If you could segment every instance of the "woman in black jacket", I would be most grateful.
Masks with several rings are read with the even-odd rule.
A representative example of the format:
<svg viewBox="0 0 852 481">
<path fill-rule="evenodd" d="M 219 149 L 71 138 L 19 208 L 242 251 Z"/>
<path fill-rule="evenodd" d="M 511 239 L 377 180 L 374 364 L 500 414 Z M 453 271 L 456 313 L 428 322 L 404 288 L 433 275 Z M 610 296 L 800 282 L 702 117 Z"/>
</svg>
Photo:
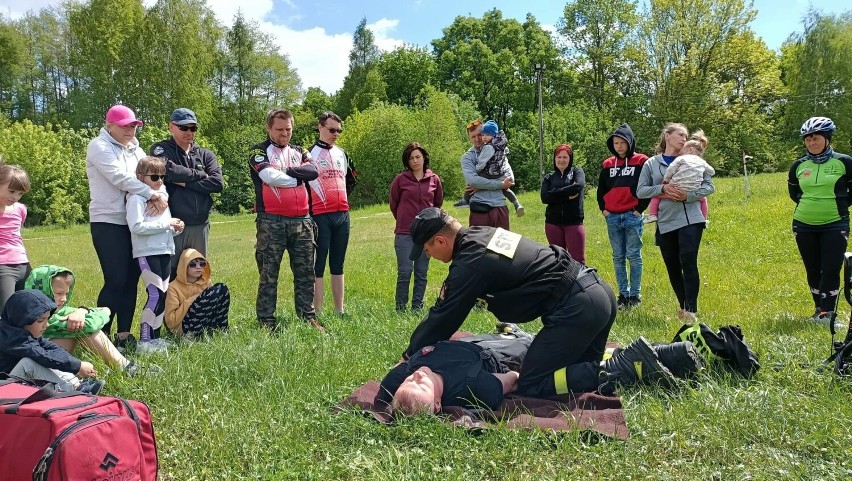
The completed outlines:
<svg viewBox="0 0 852 481">
<path fill-rule="evenodd" d="M 547 239 L 550 244 L 561 246 L 568 251 L 572 258 L 585 265 L 585 253 L 586 237 L 583 222 L 584 217 L 583 200 L 583 190 L 585 186 L 585 175 L 583 169 L 573 165 L 573 152 L 569 144 L 561 144 L 554 150 L 554 171 L 546 175 L 542 181 L 541 194 L 541 201 L 547 205 L 545 213 L 545 231 Z"/>
</svg>

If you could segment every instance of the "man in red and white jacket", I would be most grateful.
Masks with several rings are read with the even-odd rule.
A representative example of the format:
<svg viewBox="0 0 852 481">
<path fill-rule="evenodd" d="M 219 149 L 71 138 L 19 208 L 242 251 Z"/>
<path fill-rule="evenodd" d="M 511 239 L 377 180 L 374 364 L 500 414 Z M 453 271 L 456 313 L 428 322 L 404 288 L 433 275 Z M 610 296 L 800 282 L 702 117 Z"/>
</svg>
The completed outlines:
<svg viewBox="0 0 852 481">
<path fill-rule="evenodd" d="M 259 281 L 256 308 L 258 321 L 264 326 L 274 330 L 279 326 L 275 314 L 277 299 L 278 274 L 284 251 L 289 250 L 293 273 L 295 306 L 297 315 L 322 332 L 324 327 L 317 321 L 313 302 L 315 250 L 314 246 L 315 226 L 309 214 L 309 200 L 305 183 L 318 177 L 317 169 L 310 163 L 310 156 L 307 150 L 290 143 L 294 122 L 292 113 L 286 110 L 273 110 L 266 117 L 267 140 L 251 148 L 251 155 L 249 159 L 250 174 L 255 187 L 257 220 L 256 260 L 259 273 Z"/>
<path fill-rule="evenodd" d="M 311 199 L 311 214 L 316 224 L 318 233 L 316 249 L 314 303 L 317 312 L 321 312 L 324 292 L 323 279 L 327 258 L 331 275 L 331 283 L 335 312 L 339 314 L 344 314 L 344 276 L 343 269 L 350 229 L 349 203 L 348 196 L 355 186 L 357 173 L 347 155 L 335 142 L 343 131 L 340 116 L 328 110 L 319 116 L 317 128 L 320 136 L 310 150 L 311 163 L 315 166 L 319 174 L 318 178 L 309 182 Z"/>
<path fill-rule="evenodd" d="M 597 198 L 599 207 L 605 217 L 613 254 L 613 258 L 619 295 L 617 299 L 618 309 L 638 306 L 641 301 L 642 254 L 643 212 L 649 204 L 650 199 L 637 199 L 636 190 L 642 168 L 648 158 L 645 154 L 635 153 L 635 140 L 633 132 L 629 125 L 625 123 L 617 128 L 607 140 L 608 148 L 614 155 L 603 161 L 598 183 Z M 630 261 L 630 274 L 628 278 L 626 261 Z"/>
</svg>

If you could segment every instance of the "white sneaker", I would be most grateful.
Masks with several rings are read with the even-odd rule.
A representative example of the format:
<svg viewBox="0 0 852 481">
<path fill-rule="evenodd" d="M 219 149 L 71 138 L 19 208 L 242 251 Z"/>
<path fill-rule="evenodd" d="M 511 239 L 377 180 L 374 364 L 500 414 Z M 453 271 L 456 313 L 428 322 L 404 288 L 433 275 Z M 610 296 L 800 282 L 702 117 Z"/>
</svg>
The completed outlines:
<svg viewBox="0 0 852 481">
<path fill-rule="evenodd" d="M 812 322 L 816 324 L 828 327 L 832 321 L 833 318 L 834 322 L 834 326 L 835 330 L 842 329 L 847 326 L 836 316 L 834 312 L 829 311 L 829 312 L 820 313 L 820 314 L 808 319 Z"/>
<path fill-rule="evenodd" d="M 645 224 L 657 222 L 658 218 L 656 215 L 649 215 L 648 217 L 644 219 L 643 223 L 645 223 Z"/>
<path fill-rule="evenodd" d="M 516 216 L 519 217 L 523 217 L 525 214 L 525 210 L 523 206 L 521 205 L 519 205 L 516 209 Z"/>
<path fill-rule="evenodd" d="M 157 354 L 166 353 L 171 345 L 171 343 L 164 339 L 154 339 L 146 341 L 142 340 L 138 341 L 136 349 L 136 353 L 140 355 Z"/>
</svg>

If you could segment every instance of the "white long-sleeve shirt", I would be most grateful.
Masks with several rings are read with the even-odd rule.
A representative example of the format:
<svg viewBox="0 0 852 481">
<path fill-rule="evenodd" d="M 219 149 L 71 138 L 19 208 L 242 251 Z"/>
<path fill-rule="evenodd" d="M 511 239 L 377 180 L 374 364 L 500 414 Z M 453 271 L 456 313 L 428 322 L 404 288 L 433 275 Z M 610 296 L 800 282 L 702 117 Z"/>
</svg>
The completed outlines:
<svg viewBox="0 0 852 481">
<path fill-rule="evenodd" d="M 86 160 L 86 170 L 89 183 L 90 198 L 89 213 L 90 222 L 102 222 L 123 225 L 127 224 L 126 217 L 125 198 L 127 193 L 140 195 L 148 200 L 154 192 L 151 188 L 137 178 L 135 173 L 138 161 L 147 155 L 139 146 L 138 140 L 134 138 L 130 146 L 126 147 L 114 139 L 103 127 L 99 135 L 88 144 Z"/>
</svg>

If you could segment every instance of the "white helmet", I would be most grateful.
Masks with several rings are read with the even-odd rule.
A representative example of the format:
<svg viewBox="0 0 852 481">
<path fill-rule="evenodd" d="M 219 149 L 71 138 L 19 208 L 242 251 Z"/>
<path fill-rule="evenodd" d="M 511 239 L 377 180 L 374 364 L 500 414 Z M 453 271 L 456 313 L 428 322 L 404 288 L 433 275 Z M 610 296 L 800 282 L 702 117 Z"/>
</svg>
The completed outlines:
<svg viewBox="0 0 852 481">
<path fill-rule="evenodd" d="M 830 118 L 824 117 L 812 117 L 805 121 L 801 127 L 800 134 L 803 137 L 815 133 L 827 133 L 829 138 L 836 131 L 836 127 L 834 123 Z"/>
</svg>

